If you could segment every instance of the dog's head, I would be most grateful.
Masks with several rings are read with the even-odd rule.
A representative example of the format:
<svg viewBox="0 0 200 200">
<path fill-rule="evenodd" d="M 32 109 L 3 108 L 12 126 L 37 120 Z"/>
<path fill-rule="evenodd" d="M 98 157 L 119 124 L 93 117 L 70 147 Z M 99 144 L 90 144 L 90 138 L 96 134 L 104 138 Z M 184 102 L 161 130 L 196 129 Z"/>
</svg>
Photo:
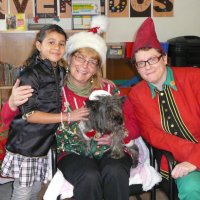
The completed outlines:
<svg viewBox="0 0 200 200">
<path fill-rule="evenodd" d="M 88 127 L 102 133 L 109 133 L 113 132 L 121 127 L 123 127 L 124 119 L 123 117 L 122 106 L 125 100 L 125 97 L 120 97 L 115 95 L 113 96 L 98 96 L 97 95 L 96 100 L 88 100 L 86 101 L 86 105 L 90 110 L 89 120 L 86 123 Z"/>
</svg>

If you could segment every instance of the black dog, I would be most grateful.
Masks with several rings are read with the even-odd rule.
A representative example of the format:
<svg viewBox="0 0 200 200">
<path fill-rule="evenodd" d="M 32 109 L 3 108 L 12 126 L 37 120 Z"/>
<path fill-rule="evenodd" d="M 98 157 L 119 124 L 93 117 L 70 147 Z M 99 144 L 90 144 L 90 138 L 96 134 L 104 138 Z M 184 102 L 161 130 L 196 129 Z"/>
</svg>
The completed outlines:
<svg viewBox="0 0 200 200">
<path fill-rule="evenodd" d="M 86 106 L 90 109 L 89 120 L 85 121 L 81 121 L 79 125 L 78 135 L 80 140 L 84 140 L 80 143 L 85 144 L 85 152 L 91 152 L 91 140 L 86 140 L 85 133 L 93 130 L 97 131 L 94 137 L 99 137 L 103 134 L 111 134 L 111 144 L 109 149 L 111 152 L 111 158 L 118 159 L 124 156 L 125 151 L 130 154 L 133 160 L 133 167 L 136 167 L 138 163 L 138 158 L 139 152 L 138 148 L 135 144 L 131 147 L 126 147 L 123 143 L 123 138 L 127 136 L 127 132 L 124 127 L 124 119 L 122 110 L 122 106 L 125 100 L 125 97 L 121 97 L 115 95 L 111 96 L 97 96 L 97 100 L 86 100 Z"/>
</svg>

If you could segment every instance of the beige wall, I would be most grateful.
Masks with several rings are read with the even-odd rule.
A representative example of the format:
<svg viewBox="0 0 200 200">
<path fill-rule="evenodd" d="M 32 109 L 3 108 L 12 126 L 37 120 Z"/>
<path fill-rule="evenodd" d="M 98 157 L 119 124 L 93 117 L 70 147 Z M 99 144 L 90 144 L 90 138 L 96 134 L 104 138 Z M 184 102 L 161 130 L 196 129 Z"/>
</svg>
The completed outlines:
<svg viewBox="0 0 200 200">
<path fill-rule="evenodd" d="M 200 0 L 174 0 L 174 17 L 157 17 L 153 18 L 157 34 L 160 41 L 164 42 L 171 38 L 179 36 L 188 35 L 193 35 L 200 36 Z M 110 26 L 107 33 L 107 41 L 112 42 L 118 42 L 133 41 L 134 34 L 135 34 L 138 28 L 141 24 L 146 18 L 128 18 L 122 19 L 124 18 L 110 19 L 109 17 Z M 123 29 L 122 27 L 123 24 Z"/>
</svg>

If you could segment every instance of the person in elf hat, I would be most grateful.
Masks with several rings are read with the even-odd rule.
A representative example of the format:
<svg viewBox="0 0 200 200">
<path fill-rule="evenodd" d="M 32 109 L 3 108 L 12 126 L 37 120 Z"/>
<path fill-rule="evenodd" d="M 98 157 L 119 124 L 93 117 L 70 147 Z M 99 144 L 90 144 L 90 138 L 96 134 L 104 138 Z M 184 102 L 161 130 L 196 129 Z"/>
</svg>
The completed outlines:
<svg viewBox="0 0 200 200">
<path fill-rule="evenodd" d="M 132 104 L 137 117 L 141 132 L 142 137 L 153 146 L 160 149 L 170 151 L 173 155 L 177 163 L 172 172 L 172 175 L 177 185 L 179 199 L 183 200 L 195 200 L 199 199 L 200 193 L 200 143 L 200 94 L 199 90 L 200 80 L 200 69 L 193 67 L 172 67 L 167 65 L 167 56 L 163 51 L 157 38 L 153 21 L 151 18 L 147 18 L 137 32 L 133 48 L 133 54 L 132 59 L 133 63 L 143 80 L 138 84 L 132 88 L 128 96 Z M 167 167 L 166 160 L 163 158 L 161 172 L 164 179 L 167 179 Z"/>
<path fill-rule="evenodd" d="M 62 110 L 60 118 L 61 122 L 61 125 L 57 132 L 58 167 L 62 172 L 66 180 L 67 180 L 74 186 L 73 195 L 76 200 L 102 200 L 102 198 L 106 200 L 129 200 L 129 182 L 130 170 L 132 163 L 131 157 L 127 154 L 122 159 L 111 159 L 108 152 L 105 153 L 103 148 L 99 149 L 100 158 L 85 156 L 80 144 L 76 142 L 76 131 L 79 121 L 73 119 L 72 113 L 78 109 L 83 108 L 86 100 L 94 90 L 103 90 L 108 92 L 111 94 L 118 92 L 113 84 L 108 82 L 103 83 L 101 73 L 102 67 L 105 63 L 107 50 L 105 40 L 96 33 L 92 32 L 79 32 L 70 37 L 67 43 L 67 73 L 65 85 L 63 88 L 62 103 Z M 125 125 L 129 131 L 129 135 L 124 139 L 124 143 L 128 145 L 133 144 L 133 139 L 137 137 L 139 132 L 138 128 L 135 122 L 131 122 L 135 120 L 134 115 L 125 115 Z M 96 139 L 99 145 L 109 145 L 110 140 L 109 136 L 105 135 L 104 136 Z M 99 25 L 100 22 L 97 16 L 96 20 L 96 25 L 93 20 L 93 25 L 95 32 L 101 32 L 105 24 Z M 131 103 L 127 100 L 124 105 L 124 114 L 130 111 Z M 9 105 L 3 107 L 3 114 L 7 110 L 9 110 Z M 62 122 L 63 116 L 67 116 L 68 122 Z"/>
</svg>

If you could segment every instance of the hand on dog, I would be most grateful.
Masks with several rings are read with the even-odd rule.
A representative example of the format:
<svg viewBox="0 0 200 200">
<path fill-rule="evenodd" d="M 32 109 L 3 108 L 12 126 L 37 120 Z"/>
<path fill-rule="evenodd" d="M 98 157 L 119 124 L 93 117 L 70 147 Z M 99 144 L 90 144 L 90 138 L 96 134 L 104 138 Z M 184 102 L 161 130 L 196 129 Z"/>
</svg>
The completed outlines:
<svg viewBox="0 0 200 200">
<path fill-rule="evenodd" d="M 88 120 L 88 118 L 87 118 L 89 114 L 89 109 L 85 107 L 81 107 L 81 108 L 74 110 L 70 112 L 70 121 L 75 121 Z"/>
<path fill-rule="evenodd" d="M 110 146 L 111 142 L 111 136 L 107 134 L 104 134 L 102 137 L 98 138 L 94 138 L 94 140 L 98 142 L 98 145 L 105 145 Z"/>
</svg>

